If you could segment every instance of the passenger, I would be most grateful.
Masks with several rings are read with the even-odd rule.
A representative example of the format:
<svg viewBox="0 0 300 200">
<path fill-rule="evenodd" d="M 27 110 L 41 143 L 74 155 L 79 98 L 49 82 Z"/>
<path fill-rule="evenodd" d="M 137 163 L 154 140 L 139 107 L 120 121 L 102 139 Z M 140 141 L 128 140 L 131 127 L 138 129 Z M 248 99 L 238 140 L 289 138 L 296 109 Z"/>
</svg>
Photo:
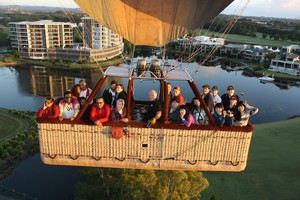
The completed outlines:
<svg viewBox="0 0 300 200">
<path fill-rule="evenodd" d="M 253 107 L 246 103 L 243 103 L 241 100 L 237 105 L 238 113 L 236 118 L 235 116 L 234 124 L 232 125 L 237 126 L 243 127 L 241 126 L 247 126 L 250 116 L 251 116 L 257 113 L 260 110 L 257 108 Z"/>
<path fill-rule="evenodd" d="M 92 107 L 90 115 L 90 120 L 94 122 L 94 124 L 98 126 L 100 128 L 102 128 L 102 123 L 108 121 L 109 121 L 110 117 L 111 110 L 109 105 L 104 103 L 104 101 L 103 97 L 98 97 L 97 99 L 96 97 L 96 102 Z"/>
<path fill-rule="evenodd" d="M 114 100 L 115 99 L 117 94 L 116 90 L 117 82 L 114 80 L 112 81 L 111 82 L 110 88 L 105 88 L 104 92 L 103 93 L 104 102 L 112 107 Z"/>
<path fill-rule="evenodd" d="M 36 114 L 37 117 L 40 118 L 44 117 L 45 118 L 57 118 L 59 115 L 59 109 L 57 105 L 55 104 L 54 103 L 54 99 L 51 97 L 47 97 L 45 102 L 43 106 Z"/>
<path fill-rule="evenodd" d="M 237 108 L 237 104 L 238 102 L 236 96 L 232 96 L 230 99 L 230 103 L 228 108 L 229 109 L 225 111 L 229 111 L 233 114 L 236 115 L 237 111 L 238 111 Z"/>
<path fill-rule="evenodd" d="M 72 95 L 70 91 L 66 91 L 64 94 L 64 99 L 60 101 L 59 106 L 59 120 L 61 121 L 64 119 L 70 119 L 70 121 L 73 121 L 75 119 L 79 112 L 80 106 L 78 100 L 74 98 L 72 98 Z"/>
<path fill-rule="evenodd" d="M 157 93 L 155 90 L 151 90 L 148 95 L 150 102 L 149 107 L 148 105 L 147 109 L 143 109 L 142 111 L 145 115 L 143 119 L 143 121 L 147 123 L 146 127 L 149 127 L 156 123 L 157 120 L 161 117 L 162 113 L 162 107 L 158 99 L 157 98 Z"/>
<path fill-rule="evenodd" d="M 214 105 L 218 103 L 221 103 L 222 101 L 219 95 L 218 94 L 219 90 L 217 86 L 213 86 L 211 94 L 213 98 L 214 102 Z"/>
<path fill-rule="evenodd" d="M 90 95 L 91 95 L 92 91 L 90 88 L 89 89 L 85 81 L 85 80 L 80 80 L 79 83 L 81 90 L 79 97 L 85 97 L 87 100 Z"/>
<path fill-rule="evenodd" d="M 213 116 L 215 121 L 218 126 L 232 126 L 233 114 L 231 113 L 227 113 L 224 109 L 224 105 L 223 107 L 222 103 L 217 103 L 214 108 L 214 111 Z"/>
<path fill-rule="evenodd" d="M 172 91 L 172 86 L 169 82 L 168 84 L 168 93 L 170 98 L 170 102 L 173 98 L 173 95 L 171 91 Z"/>
<path fill-rule="evenodd" d="M 199 99 L 200 98 L 195 97 L 195 99 L 194 97 L 191 103 L 191 107 L 190 112 L 195 118 L 198 123 L 198 124 L 203 125 L 208 125 L 208 118 L 203 108 L 201 108 L 201 103 Z"/>
<path fill-rule="evenodd" d="M 117 95 L 116 93 L 116 98 L 114 99 L 113 106 L 115 109 L 116 105 L 116 101 L 119 99 L 123 99 L 125 102 L 124 108 L 125 107 L 127 106 L 127 94 L 124 90 L 124 88 L 123 84 L 117 84 L 116 89 Z"/>
<path fill-rule="evenodd" d="M 214 111 L 213 116 L 215 121 L 218 127 L 219 126 L 223 126 L 225 122 L 225 118 L 226 112 L 224 114 L 224 105 L 223 107 L 222 103 L 217 103 L 214 108 Z"/>
<path fill-rule="evenodd" d="M 180 117 L 179 104 L 179 100 L 176 96 L 172 101 L 170 106 L 169 115 L 169 119 L 171 122 L 172 123 L 177 124 L 181 124 L 182 122 L 181 118 Z"/>
<path fill-rule="evenodd" d="M 77 84 L 76 85 L 72 87 L 71 91 L 72 95 L 72 98 L 80 99 L 79 98 L 81 90 L 80 86 L 81 85 Z"/>
<path fill-rule="evenodd" d="M 239 102 L 239 96 L 235 94 L 235 91 L 233 86 L 228 86 L 227 89 L 227 93 L 222 95 L 221 97 L 222 103 L 224 107 L 225 110 L 228 110 L 229 109 L 230 99 L 233 95 L 234 96 L 237 98 L 237 102 Z"/>
<path fill-rule="evenodd" d="M 199 124 L 196 119 L 195 116 L 189 113 L 188 112 L 187 107 L 185 105 L 181 105 L 183 106 L 180 106 L 180 117 L 182 121 L 182 122 L 186 127 L 190 127 L 191 124 L 194 124 L 199 125 Z"/>
<path fill-rule="evenodd" d="M 122 99 L 118 99 L 116 103 L 116 108 L 114 108 L 111 112 L 111 120 L 115 122 L 126 122 L 126 123 L 128 122 L 128 118 L 126 118 L 126 108 L 124 107 L 125 103 L 126 102 Z"/>
<path fill-rule="evenodd" d="M 180 106 L 185 104 L 185 100 L 183 96 L 180 94 L 181 90 L 179 86 L 176 86 L 176 88 L 175 86 L 173 90 L 174 96 L 173 98 L 177 97 L 179 100 L 179 104 Z"/>
<path fill-rule="evenodd" d="M 214 101 L 212 96 L 210 92 L 210 86 L 208 85 L 203 85 L 203 93 L 202 97 L 208 108 L 209 108 L 210 112 L 212 112 L 214 107 Z"/>
<path fill-rule="evenodd" d="M 90 114 L 92 106 L 92 104 L 89 104 L 86 109 L 81 118 L 82 119 L 90 119 Z M 80 105 L 80 109 L 82 109 L 82 108 L 86 103 L 87 102 L 85 97 L 80 97 L 79 100 Z"/>
</svg>

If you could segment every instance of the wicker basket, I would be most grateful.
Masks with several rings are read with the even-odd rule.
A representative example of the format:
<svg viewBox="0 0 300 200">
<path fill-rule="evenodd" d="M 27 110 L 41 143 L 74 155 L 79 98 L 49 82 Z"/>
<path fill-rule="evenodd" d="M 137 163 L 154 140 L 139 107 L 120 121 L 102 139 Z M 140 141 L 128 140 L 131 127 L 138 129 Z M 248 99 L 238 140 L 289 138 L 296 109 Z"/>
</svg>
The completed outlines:
<svg viewBox="0 0 300 200">
<path fill-rule="evenodd" d="M 247 161 L 248 154 L 252 133 L 248 131 L 208 130 L 198 130 L 157 128 L 125 127 L 130 133 L 130 137 L 123 137 L 117 140 L 111 136 L 111 126 L 106 126 L 99 128 L 93 125 L 79 124 L 39 123 L 40 148 L 42 161 L 47 164 L 58 165 L 90 166 L 95 167 L 123 168 L 142 169 L 175 170 L 225 171 L 241 171 L 245 169 Z"/>
</svg>

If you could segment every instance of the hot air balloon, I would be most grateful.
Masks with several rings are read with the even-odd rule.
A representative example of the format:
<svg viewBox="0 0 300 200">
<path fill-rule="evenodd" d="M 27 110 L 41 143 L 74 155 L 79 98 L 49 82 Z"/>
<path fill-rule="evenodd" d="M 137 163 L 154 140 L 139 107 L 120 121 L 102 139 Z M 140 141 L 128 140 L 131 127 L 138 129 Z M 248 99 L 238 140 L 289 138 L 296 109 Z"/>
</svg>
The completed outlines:
<svg viewBox="0 0 300 200">
<path fill-rule="evenodd" d="M 200 27 L 212 19 L 227 7 L 233 0 L 74 0 L 80 8 L 99 23 L 119 34 L 132 43 L 136 45 L 162 46 L 169 42 L 194 30 Z"/>
<path fill-rule="evenodd" d="M 148 62 L 144 60 L 138 60 L 129 66 L 112 66 L 108 68 L 97 84 L 89 98 L 77 117 L 75 121 L 39 118 L 38 122 L 41 158 L 47 164 L 122 168 L 143 169 L 179 170 L 226 171 L 241 171 L 245 169 L 247 162 L 249 147 L 254 127 L 250 124 L 245 127 L 218 127 L 203 99 L 201 94 L 192 78 L 186 70 L 178 69 L 173 67 L 157 69 L 161 63 L 156 60 Z M 122 0 L 74 0 L 81 8 L 98 22 L 111 29 L 136 45 L 144 45 L 161 46 L 178 37 L 204 24 L 221 12 L 233 0 Z M 146 104 L 150 102 L 138 101 L 133 98 L 135 80 L 154 80 L 160 82 L 160 95 L 164 103 L 161 121 L 146 129 L 144 123 L 131 120 L 130 112 L 127 113 L 128 123 L 107 121 L 103 123 L 103 127 L 99 128 L 92 125 L 91 121 L 80 119 L 83 113 L 98 91 L 107 77 L 128 78 L 127 101 L 127 111 L 131 111 L 134 104 Z M 192 125 L 188 127 L 176 124 L 168 124 L 168 109 L 170 98 L 167 85 L 169 80 L 186 81 L 190 86 L 195 96 L 199 98 L 209 118 L 209 125 Z M 112 136 L 115 131 L 124 133 L 124 137 L 116 139 Z"/>
</svg>

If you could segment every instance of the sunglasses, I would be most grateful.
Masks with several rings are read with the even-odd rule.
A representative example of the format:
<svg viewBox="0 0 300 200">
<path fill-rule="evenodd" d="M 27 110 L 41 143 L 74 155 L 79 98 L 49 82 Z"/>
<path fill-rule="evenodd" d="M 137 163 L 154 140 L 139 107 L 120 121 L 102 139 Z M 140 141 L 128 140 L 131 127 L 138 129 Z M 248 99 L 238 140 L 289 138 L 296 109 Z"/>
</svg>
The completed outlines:
<svg viewBox="0 0 300 200">
<path fill-rule="evenodd" d="M 65 97 L 65 99 L 69 99 L 73 97 L 67 97 L 69 96 Z"/>
</svg>

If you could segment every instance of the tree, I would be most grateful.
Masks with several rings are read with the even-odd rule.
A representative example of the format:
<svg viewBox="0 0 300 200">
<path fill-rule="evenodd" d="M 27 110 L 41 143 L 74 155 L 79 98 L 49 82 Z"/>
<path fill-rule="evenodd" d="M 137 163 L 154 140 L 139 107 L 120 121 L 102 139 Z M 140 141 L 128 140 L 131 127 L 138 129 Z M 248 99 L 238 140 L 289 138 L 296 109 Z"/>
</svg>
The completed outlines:
<svg viewBox="0 0 300 200">
<path fill-rule="evenodd" d="M 141 170 L 123 169 L 107 169 L 99 168 L 85 169 L 80 172 L 86 176 L 87 180 L 76 185 L 75 199 L 166 199 L 174 200 L 189 199 L 200 199 L 200 193 L 208 187 L 208 181 L 202 177 L 202 172 L 178 171 Z"/>
<path fill-rule="evenodd" d="M 279 34 L 274 34 L 274 40 L 279 40 L 280 36 Z"/>
<path fill-rule="evenodd" d="M 266 39 L 267 35 L 268 34 L 263 33 L 262 36 L 263 39 Z"/>
</svg>

